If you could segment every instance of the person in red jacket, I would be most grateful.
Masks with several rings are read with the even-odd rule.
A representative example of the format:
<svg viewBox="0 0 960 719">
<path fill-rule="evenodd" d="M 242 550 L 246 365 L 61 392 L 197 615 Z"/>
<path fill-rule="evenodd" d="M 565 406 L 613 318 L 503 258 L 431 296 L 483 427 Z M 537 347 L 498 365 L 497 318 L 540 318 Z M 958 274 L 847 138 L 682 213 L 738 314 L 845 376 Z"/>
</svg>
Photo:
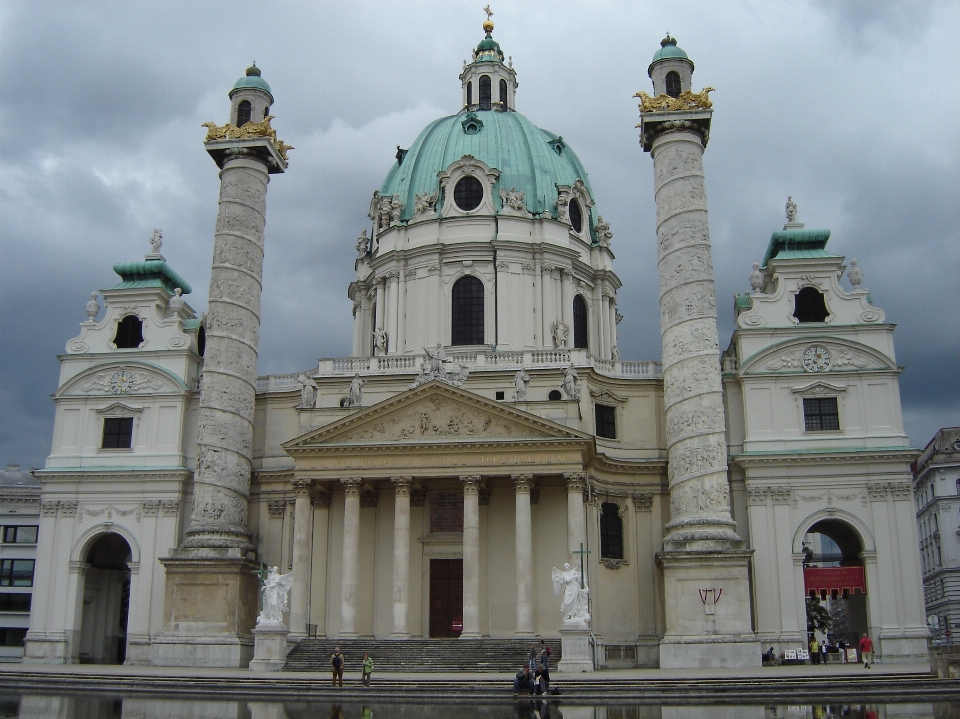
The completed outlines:
<svg viewBox="0 0 960 719">
<path fill-rule="evenodd" d="M 865 669 L 869 669 L 872 662 L 873 643 L 866 633 L 863 633 L 862 637 L 859 643 L 859 650 L 861 655 L 861 659 L 863 660 Z"/>
</svg>

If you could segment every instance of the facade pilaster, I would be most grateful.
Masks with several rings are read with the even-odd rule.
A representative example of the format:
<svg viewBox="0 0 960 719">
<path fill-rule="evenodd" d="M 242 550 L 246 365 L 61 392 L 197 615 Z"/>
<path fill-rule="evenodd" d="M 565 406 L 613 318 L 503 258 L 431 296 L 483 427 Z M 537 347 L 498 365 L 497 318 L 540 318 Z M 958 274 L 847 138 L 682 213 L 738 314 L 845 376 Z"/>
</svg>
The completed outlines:
<svg viewBox="0 0 960 719">
<path fill-rule="evenodd" d="M 571 349 L 574 345 L 573 312 L 573 298 L 574 294 L 573 279 L 573 271 L 569 269 L 561 269 L 561 301 L 562 305 L 561 310 L 562 320 L 568 331 L 568 341 L 567 346 Z"/>
<path fill-rule="evenodd" d="M 392 482 L 395 488 L 394 543 L 393 586 L 393 630 L 391 636 L 398 638 L 406 638 L 410 636 L 408 624 L 409 598 L 410 532 L 410 501 L 412 477 L 393 477 Z"/>
<path fill-rule="evenodd" d="M 600 323 L 603 329 L 603 359 L 611 359 L 611 350 L 613 343 L 611 339 L 610 310 L 610 296 L 606 291 L 601 291 L 601 302 Z"/>
<path fill-rule="evenodd" d="M 398 293 L 400 272 L 397 270 L 391 270 L 386 276 L 387 312 L 388 354 L 394 354 L 397 352 L 398 340 Z"/>
<path fill-rule="evenodd" d="M 407 293 L 406 287 L 407 283 L 407 274 L 410 270 L 401 269 L 398 278 L 398 309 L 397 332 L 396 352 L 401 354 L 405 351 L 406 341 L 406 315 Z"/>
<path fill-rule="evenodd" d="M 479 621 L 480 565 L 479 520 L 479 491 L 481 480 L 480 475 L 461 475 L 460 479 L 463 489 L 464 509 L 463 532 L 463 625 L 461 638 L 481 638 Z"/>
<path fill-rule="evenodd" d="M 356 628 L 357 618 L 357 596 L 359 576 L 359 530 L 360 508 L 360 487 L 362 480 L 358 478 L 345 478 L 340 480 L 345 490 L 341 592 L 341 623 L 339 637 L 354 637 L 358 634 Z"/>
<path fill-rule="evenodd" d="M 362 349 L 362 339 L 364 335 L 363 331 L 364 303 L 360 297 L 355 297 L 353 307 L 354 331 L 352 351 L 352 356 L 356 357 L 361 355 Z"/>
<path fill-rule="evenodd" d="M 376 285 L 376 295 L 375 312 L 373 333 L 386 328 L 385 313 L 386 308 L 385 293 L 385 278 L 378 278 Z M 371 354 L 377 354 L 376 344 L 374 339 Z"/>
<path fill-rule="evenodd" d="M 517 595 L 517 622 L 515 636 L 522 637 L 530 637 L 534 635 L 533 628 L 533 568 L 532 545 L 531 491 L 533 484 L 533 474 L 513 474 L 512 479 L 514 484 L 516 513 L 515 518 L 515 540 Z"/>
<path fill-rule="evenodd" d="M 583 494 L 587 484 L 587 475 L 583 472 L 573 472 L 563 474 L 566 483 L 567 497 L 567 520 L 568 554 L 572 555 L 572 553 L 580 550 L 582 544 L 586 545 L 586 529 Z"/>
<path fill-rule="evenodd" d="M 311 587 L 313 513 L 311 503 L 312 480 L 295 480 L 292 482 L 296 495 L 294 514 L 293 543 L 292 559 L 293 585 L 291 589 L 289 626 L 291 638 L 297 639 L 306 636 L 306 627 L 309 609 L 310 585 Z"/>
</svg>

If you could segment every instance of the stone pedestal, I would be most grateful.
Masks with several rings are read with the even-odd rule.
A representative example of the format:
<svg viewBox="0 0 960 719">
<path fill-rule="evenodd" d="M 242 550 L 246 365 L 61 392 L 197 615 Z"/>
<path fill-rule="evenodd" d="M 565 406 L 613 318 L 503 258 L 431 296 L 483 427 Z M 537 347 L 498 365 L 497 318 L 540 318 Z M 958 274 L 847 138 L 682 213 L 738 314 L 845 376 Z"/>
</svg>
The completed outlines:
<svg viewBox="0 0 960 719">
<path fill-rule="evenodd" d="M 560 628 L 562 652 L 562 657 L 558 664 L 558 671 L 568 673 L 594 672 L 592 648 L 590 642 L 591 630 L 585 622 L 566 620 Z"/>
<path fill-rule="evenodd" d="M 253 631 L 255 641 L 254 658 L 248 663 L 251 671 L 279 671 L 283 669 L 288 648 L 288 638 L 289 632 L 286 626 L 281 623 L 261 623 Z"/>
<path fill-rule="evenodd" d="M 750 551 L 730 551 L 700 552 L 681 551 L 658 553 L 657 562 L 663 567 L 665 596 L 665 615 L 667 631 L 660 644 L 660 668 L 761 667 L 761 645 L 751 629 L 749 571 Z"/>
<path fill-rule="evenodd" d="M 174 556 L 160 559 L 166 570 L 164 609 L 164 630 L 154 641 L 151 650 L 151 663 L 156 666 L 180 666 L 234 668 L 246 667 L 253 656 L 254 644 L 252 632 L 257 614 L 259 586 L 255 573 L 259 566 L 238 549 L 182 549 L 173 551 Z"/>
</svg>

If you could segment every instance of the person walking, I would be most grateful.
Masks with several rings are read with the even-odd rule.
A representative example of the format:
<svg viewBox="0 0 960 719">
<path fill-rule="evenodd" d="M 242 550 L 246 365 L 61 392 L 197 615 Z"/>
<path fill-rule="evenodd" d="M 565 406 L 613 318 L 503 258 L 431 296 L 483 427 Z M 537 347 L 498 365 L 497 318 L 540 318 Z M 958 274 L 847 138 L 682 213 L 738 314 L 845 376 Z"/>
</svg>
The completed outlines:
<svg viewBox="0 0 960 719">
<path fill-rule="evenodd" d="M 545 644 L 545 642 L 542 638 L 540 641 L 540 646 L 539 657 L 540 663 L 543 667 L 548 668 L 549 658 L 551 654 L 551 650 L 549 646 Z"/>
<path fill-rule="evenodd" d="M 846 652 L 847 645 L 845 641 L 841 638 L 838 642 L 838 649 L 840 653 L 841 659 L 841 663 L 847 663 L 847 659 Z"/>
<path fill-rule="evenodd" d="M 364 653 L 364 656 L 362 664 L 362 686 L 370 686 L 371 682 L 371 676 L 374 666 L 374 662 L 368 653 Z"/>
<path fill-rule="evenodd" d="M 533 644 L 530 644 L 528 650 L 528 667 L 532 675 L 535 670 L 538 662 L 537 655 L 538 657 L 537 650 L 536 650 Z"/>
<path fill-rule="evenodd" d="M 826 640 L 822 640 L 820 644 L 819 651 L 820 651 L 821 663 L 826 666 L 827 663 L 827 654 L 828 652 Z"/>
<path fill-rule="evenodd" d="M 331 656 L 330 662 L 332 673 L 332 687 L 342 687 L 343 685 L 344 656 L 340 651 L 339 646 L 335 646 L 333 654 Z"/>
<path fill-rule="evenodd" d="M 868 637 L 867 633 L 863 633 L 859 643 L 859 648 L 862 660 L 863 660 L 865 669 L 869 669 L 872 662 L 873 646 L 872 640 Z"/>
</svg>

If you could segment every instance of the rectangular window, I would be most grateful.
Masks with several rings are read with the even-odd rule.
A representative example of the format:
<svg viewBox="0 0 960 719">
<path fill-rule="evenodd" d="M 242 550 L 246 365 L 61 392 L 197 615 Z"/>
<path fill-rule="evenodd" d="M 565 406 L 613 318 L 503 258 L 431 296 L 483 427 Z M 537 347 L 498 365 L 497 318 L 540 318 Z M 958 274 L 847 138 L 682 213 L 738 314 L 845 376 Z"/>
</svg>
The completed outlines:
<svg viewBox="0 0 960 719">
<path fill-rule="evenodd" d="M 133 417 L 109 417 L 104 419 L 102 443 L 101 448 L 108 449 L 131 448 L 132 444 Z"/>
<path fill-rule="evenodd" d="M 3 543 L 15 543 L 36 544 L 38 535 L 38 526 L 5 526 L 3 529 Z"/>
<path fill-rule="evenodd" d="M 825 398 L 803 398 L 803 403 L 805 430 L 809 432 L 836 430 L 840 429 L 837 400 L 835 396 Z"/>
<path fill-rule="evenodd" d="M 31 604 L 32 594 L 28 593 L 0 593 L 0 612 L 30 612 Z"/>
<path fill-rule="evenodd" d="M 14 646 L 16 647 L 23 646 L 27 628 L 16 628 L 0 627 L 0 646 Z"/>
<path fill-rule="evenodd" d="M 616 439 L 615 407 L 601 404 L 595 404 L 595 418 L 596 436 L 607 438 Z"/>
<path fill-rule="evenodd" d="M 31 559 L 14 559 L 0 561 L 0 586 L 33 586 L 33 578 L 35 561 Z"/>
</svg>

